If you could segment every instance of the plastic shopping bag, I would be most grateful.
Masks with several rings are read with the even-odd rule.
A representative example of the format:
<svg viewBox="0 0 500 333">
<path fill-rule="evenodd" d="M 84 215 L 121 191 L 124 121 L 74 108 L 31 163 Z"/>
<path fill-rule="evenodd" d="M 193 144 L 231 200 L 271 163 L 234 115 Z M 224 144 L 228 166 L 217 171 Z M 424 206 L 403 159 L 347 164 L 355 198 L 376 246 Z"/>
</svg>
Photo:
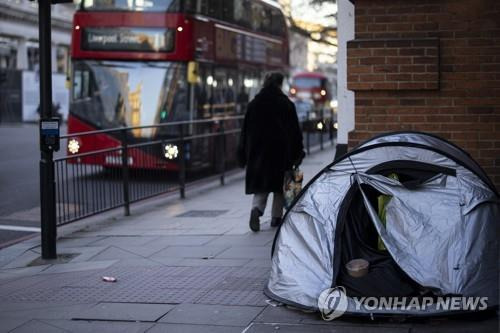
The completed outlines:
<svg viewBox="0 0 500 333">
<path fill-rule="evenodd" d="M 291 170 L 285 172 L 284 181 L 284 186 L 283 190 L 285 202 L 285 207 L 288 209 L 295 198 L 299 193 L 302 190 L 303 172 L 298 168 Z"/>
</svg>

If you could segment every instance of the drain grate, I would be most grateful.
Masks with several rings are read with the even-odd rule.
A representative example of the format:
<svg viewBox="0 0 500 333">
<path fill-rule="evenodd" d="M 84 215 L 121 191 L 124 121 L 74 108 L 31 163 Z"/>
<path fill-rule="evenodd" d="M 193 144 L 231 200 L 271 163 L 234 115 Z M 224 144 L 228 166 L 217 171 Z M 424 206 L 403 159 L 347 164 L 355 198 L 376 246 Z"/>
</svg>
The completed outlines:
<svg viewBox="0 0 500 333">
<path fill-rule="evenodd" d="M 215 217 L 219 216 L 228 212 L 228 210 L 191 210 L 176 216 L 177 217 Z"/>
</svg>

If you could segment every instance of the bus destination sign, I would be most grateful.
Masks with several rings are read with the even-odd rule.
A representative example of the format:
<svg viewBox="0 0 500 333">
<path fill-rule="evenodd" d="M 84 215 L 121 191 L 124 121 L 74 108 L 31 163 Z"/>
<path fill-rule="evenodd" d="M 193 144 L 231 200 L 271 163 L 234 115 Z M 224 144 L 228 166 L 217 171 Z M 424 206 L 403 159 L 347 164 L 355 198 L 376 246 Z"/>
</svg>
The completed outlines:
<svg viewBox="0 0 500 333">
<path fill-rule="evenodd" d="M 141 28 L 122 27 L 124 28 L 85 28 L 83 32 L 82 49 L 89 51 L 126 51 L 149 52 L 171 52 L 174 48 L 174 31 L 170 29 Z"/>
</svg>

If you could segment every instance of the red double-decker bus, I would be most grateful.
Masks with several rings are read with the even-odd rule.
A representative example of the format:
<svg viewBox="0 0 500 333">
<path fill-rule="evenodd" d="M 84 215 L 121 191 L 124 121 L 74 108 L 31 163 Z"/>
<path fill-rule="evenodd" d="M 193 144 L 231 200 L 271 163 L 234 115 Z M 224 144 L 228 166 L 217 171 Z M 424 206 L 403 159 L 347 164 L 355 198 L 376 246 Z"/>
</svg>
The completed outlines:
<svg viewBox="0 0 500 333">
<path fill-rule="evenodd" d="M 323 107 L 328 104 L 328 107 L 332 97 L 332 87 L 327 78 L 324 74 L 315 72 L 302 72 L 293 76 L 290 88 L 290 97 L 303 100 L 312 100 L 317 107 Z"/>
<path fill-rule="evenodd" d="M 331 125 L 335 130 L 337 129 L 335 109 L 332 103 L 332 87 L 328 79 L 324 74 L 316 72 L 302 72 L 294 75 L 291 81 L 289 93 L 290 98 L 295 101 L 299 119 L 305 120 L 304 128 L 310 130 L 323 130 L 325 127 L 331 130 Z M 312 120 L 312 122 L 307 122 Z"/>
<path fill-rule="evenodd" d="M 75 15 L 72 37 L 72 90 L 67 134 L 119 127 L 144 126 L 171 122 L 221 118 L 244 114 L 247 102 L 259 91 L 264 71 L 275 70 L 285 71 L 288 67 L 288 40 L 285 19 L 279 7 L 269 1 L 243 0 L 83 0 Z M 117 133 L 75 137 L 68 139 L 68 155 L 120 146 L 120 138 Z M 168 160 L 162 153 L 152 154 L 137 148 L 130 151 L 129 167 L 138 168 L 156 167 L 177 170 L 176 160 Z M 129 139 L 138 142 L 176 136 L 175 128 L 162 127 L 131 130 Z M 190 164 L 202 164 L 206 157 L 193 142 Z M 108 155 L 96 162 L 108 168 L 121 162 L 119 156 Z M 80 158 L 77 163 L 86 163 L 85 158 Z"/>
</svg>

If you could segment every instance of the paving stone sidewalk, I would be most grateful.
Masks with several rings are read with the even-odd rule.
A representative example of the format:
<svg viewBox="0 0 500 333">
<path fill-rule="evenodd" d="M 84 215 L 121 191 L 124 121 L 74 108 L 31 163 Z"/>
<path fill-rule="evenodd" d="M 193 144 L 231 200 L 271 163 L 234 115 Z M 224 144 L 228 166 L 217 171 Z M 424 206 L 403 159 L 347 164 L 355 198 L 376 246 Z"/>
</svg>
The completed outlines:
<svg viewBox="0 0 500 333">
<path fill-rule="evenodd" d="M 497 318 L 478 321 L 436 320 L 417 323 L 372 322 L 366 319 L 346 319 L 324 322 L 318 315 L 281 307 L 272 306 L 262 292 L 268 277 L 270 266 L 270 249 L 276 230 L 269 226 L 270 218 L 267 212 L 262 219 L 261 232 L 253 234 L 248 227 L 251 196 L 244 196 L 244 182 L 240 177 L 223 187 L 216 187 L 188 196 L 185 200 L 173 199 L 153 205 L 145 204 L 139 209 L 132 207 L 132 216 L 112 218 L 59 239 L 58 252 L 67 256 L 65 262 L 36 265 L 29 265 L 40 257 L 39 239 L 32 239 L 0 251 L 0 332 L 240 332 L 473 332 L 497 331 Z M 330 148 L 306 157 L 302 166 L 306 181 L 333 160 L 334 151 Z M 102 276 L 116 277 L 117 282 L 103 282 Z"/>
</svg>

